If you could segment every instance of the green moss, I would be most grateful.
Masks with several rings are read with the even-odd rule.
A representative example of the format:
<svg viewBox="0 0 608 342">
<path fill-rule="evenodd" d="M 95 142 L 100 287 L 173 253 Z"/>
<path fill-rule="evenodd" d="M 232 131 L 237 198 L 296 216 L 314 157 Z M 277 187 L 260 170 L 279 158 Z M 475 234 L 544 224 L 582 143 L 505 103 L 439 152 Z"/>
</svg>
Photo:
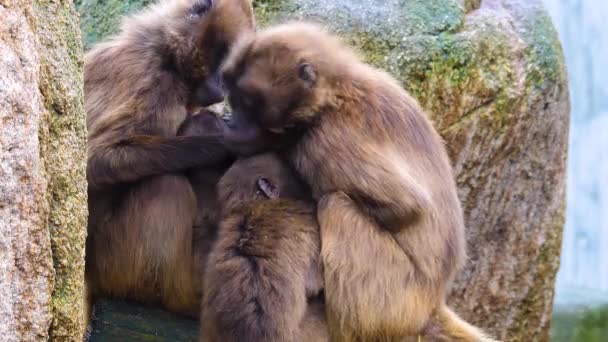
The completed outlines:
<svg viewBox="0 0 608 342">
<path fill-rule="evenodd" d="M 82 33 L 82 37 L 85 47 L 88 48 L 94 43 L 108 36 L 117 32 L 120 26 L 121 16 L 132 13 L 150 3 L 154 2 L 154 0 L 131 0 L 127 1 L 119 0 L 78 0 L 74 2 L 81 15 L 80 24 Z"/>
<path fill-rule="evenodd" d="M 408 35 L 429 34 L 438 34 L 442 32 L 455 32 L 460 29 L 463 23 L 464 13 L 464 9 L 459 1 L 433 0 L 410 0 L 403 2 L 402 12 L 403 17 L 402 22 L 407 24 L 404 33 Z"/>
<path fill-rule="evenodd" d="M 531 261 L 530 264 L 536 267 L 532 284 L 529 288 L 525 297 L 517 308 L 517 314 L 513 322 L 510 326 L 508 336 L 514 336 L 510 341 L 517 341 L 528 342 L 527 335 L 534 331 L 540 331 L 536 336 L 540 336 L 540 340 L 549 340 L 549 328 L 551 322 L 543 319 L 544 315 L 547 310 L 553 303 L 553 290 L 557 271 L 559 267 L 559 257 L 561 249 L 562 235 L 562 229 L 565 219 L 565 200 L 560 214 L 553 218 L 552 226 L 554 228 L 545 230 L 545 242 L 540 248 L 535 260 Z"/>
<path fill-rule="evenodd" d="M 437 34 L 441 32 L 455 32 L 461 27 L 464 21 L 464 9 L 458 0 L 390 0 L 384 3 L 382 7 L 374 6 L 373 3 L 363 1 L 354 3 L 349 0 L 314 1 L 310 0 L 256 0 L 254 4 L 258 21 L 263 26 L 273 23 L 289 20 L 302 20 L 319 22 L 329 26 L 335 31 L 348 34 L 354 31 L 373 36 L 379 41 L 394 41 L 399 42 L 403 37 L 422 34 Z"/>
<path fill-rule="evenodd" d="M 608 305 L 596 308 L 584 308 L 572 310 L 559 310 L 555 312 L 552 321 L 551 336 L 550 341 L 555 342 L 603 342 L 608 334 Z"/>
<path fill-rule="evenodd" d="M 274 14 L 278 13 L 282 11 L 284 6 L 288 5 L 286 0 L 253 0 L 253 6 L 255 11 L 256 17 L 256 21 L 257 25 L 264 27 L 269 25 L 272 21 Z"/>
<path fill-rule="evenodd" d="M 377 67 L 381 68 L 386 66 L 388 61 L 388 53 L 391 51 L 392 47 L 389 41 L 378 40 L 370 34 L 365 32 L 353 32 L 355 33 L 350 33 L 344 37 L 344 40 L 351 45 L 358 49 L 365 61 Z"/>
<path fill-rule="evenodd" d="M 557 33 L 547 12 L 540 6 L 529 8 L 533 15 L 527 15 L 520 25 L 519 30 L 522 37 L 529 47 L 527 51 L 530 61 L 528 82 L 530 86 L 541 88 L 547 84 L 552 83 L 565 83 L 566 75 L 562 48 L 559 42 Z"/>
<path fill-rule="evenodd" d="M 480 29 L 473 27 L 476 39 L 472 41 L 470 32 L 446 32 L 433 36 L 425 35 L 408 39 L 405 45 L 406 52 L 399 52 L 399 55 L 392 59 L 397 64 L 389 69 L 402 80 L 407 88 L 433 117 L 442 132 L 452 131 L 454 133 L 466 128 L 466 123 L 474 116 L 479 114 L 482 108 L 485 113 L 489 109 L 492 114 L 484 117 L 484 124 L 495 128 L 498 132 L 510 122 L 509 118 L 517 101 L 509 91 L 517 78 L 511 66 L 511 51 L 507 44 L 509 37 L 499 30 L 493 27 Z M 444 111 L 447 106 L 450 111 Z"/>
<path fill-rule="evenodd" d="M 40 44 L 41 68 L 40 89 L 47 114 L 41 120 L 39 136 L 45 176 L 48 180 L 48 195 L 49 209 L 48 226 L 50 233 L 55 279 L 51 302 L 51 308 L 53 319 L 49 332 L 50 340 L 73 341 L 82 340 L 83 331 L 81 321 L 83 316 L 84 254 L 87 221 L 86 162 L 86 134 L 82 82 L 82 48 L 78 26 L 77 14 L 71 2 L 58 2 L 46 0 L 36 0 L 34 4 L 35 28 Z"/>
<path fill-rule="evenodd" d="M 578 323 L 575 329 L 575 337 L 574 341 L 596 342 L 605 341 L 606 336 L 608 336 L 608 305 L 601 308 L 587 311 L 578 322 Z"/>
</svg>

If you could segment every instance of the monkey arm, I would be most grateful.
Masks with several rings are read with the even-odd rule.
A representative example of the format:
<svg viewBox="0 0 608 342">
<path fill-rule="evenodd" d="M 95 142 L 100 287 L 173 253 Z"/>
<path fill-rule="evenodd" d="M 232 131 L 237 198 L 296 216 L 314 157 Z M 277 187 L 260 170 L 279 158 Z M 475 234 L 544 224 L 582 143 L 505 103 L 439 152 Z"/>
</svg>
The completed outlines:
<svg viewBox="0 0 608 342">
<path fill-rule="evenodd" d="M 416 167 L 418 166 L 413 158 L 406 161 L 402 151 L 391 144 L 381 145 L 363 132 L 352 132 L 355 136 L 359 134 L 369 141 L 365 143 L 343 143 L 344 137 L 332 129 L 337 123 L 328 123 L 309 133 L 307 139 L 300 143 L 292 153 L 292 162 L 294 167 L 313 189 L 317 199 L 331 191 L 343 191 L 356 203 L 360 211 L 375 221 L 379 227 L 396 233 L 430 215 L 433 205 L 429 192 L 423 185 L 424 178 L 414 176 L 421 173 Z"/>
<path fill-rule="evenodd" d="M 366 214 L 375 221 L 377 225 L 394 233 L 398 232 L 405 227 L 412 225 L 419 221 L 427 212 L 429 200 L 427 198 L 425 193 L 419 189 L 413 184 L 405 184 L 399 188 L 395 187 L 395 193 L 388 193 L 380 191 L 376 188 L 374 192 L 364 192 L 364 189 L 358 189 L 352 192 L 351 197 L 358 206 L 360 210 Z"/>
<path fill-rule="evenodd" d="M 377 228 L 374 222 L 360 212 L 358 205 L 342 192 L 327 194 L 319 202 L 317 214 L 321 232 L 321 258 L 323 263 L 326 301 L 330 331 L 336 340 L 358 340 L 362 337 L 373 336 L 378 332 L 385 332 L 387 336 L 403 334 L 406 325 L 424 324 L 424 322 L 404 322 L 404 317 L 425 317 L 423 311 L 418 315 L 413 315 L 407 310 L 427 310 L 424 306 L 416 304 L 425 302 L 427 296 L 418 286 L 414 277 L 415 268 L 413 263 L 394 238 L 393 234 Z M 335 336 L 336 332 L 342 332 L 342 339 Z"/>
<path fill-rule="evenodd" d="M 87 171 L 87 179 L 91 188 L 98 188 L 116 183 L 131 182 L 147 176 L 169 173 L 178 171 L 197 166 L 207 166 L 216 165 L 230 159 L 232 156 L 222 144 L 217 136 L 203 136 L 171 137 L 167 138 L 148 135 L 141 135 L 128 137 L 112 144 L 106 144 L 89 151 Z"/>
<path fill-rule="evenodd" d="M 392 155 L 380 149 L 370 149 L 366 151 L 353 151 L 357 157 L 344 158 L 340 161 L 342 172 L 337 172 L 332 176 L 339 189 L 345 191 L 356 204 L 361 211 L 376 221 L 377 225 L 392 232 L 397 232 L 419 221 L 429 214 L 432 207 L 430 195 L 426 189 L 416 180 L 406 163 L 400 162 L 402 157 Z M 330 157 L 328 163 L 332 162 Z"/>
</svg>

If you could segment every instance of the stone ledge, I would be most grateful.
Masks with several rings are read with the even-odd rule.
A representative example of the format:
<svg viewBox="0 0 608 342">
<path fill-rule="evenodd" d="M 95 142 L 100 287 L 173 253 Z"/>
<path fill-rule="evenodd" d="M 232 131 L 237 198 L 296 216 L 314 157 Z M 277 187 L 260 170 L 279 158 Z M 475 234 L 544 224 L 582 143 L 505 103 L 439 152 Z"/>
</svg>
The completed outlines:
<svg viewBox="0 0 608 342">
<path fill-rule="evenodd" d="M 164 310 L 135 303 L 103 299 L 96 303 L 87 341 L 94 342 L 148 341 L 165 342 L 198 341 L 198 322 L 191 318 L 180 316 Z"/>
</svg>

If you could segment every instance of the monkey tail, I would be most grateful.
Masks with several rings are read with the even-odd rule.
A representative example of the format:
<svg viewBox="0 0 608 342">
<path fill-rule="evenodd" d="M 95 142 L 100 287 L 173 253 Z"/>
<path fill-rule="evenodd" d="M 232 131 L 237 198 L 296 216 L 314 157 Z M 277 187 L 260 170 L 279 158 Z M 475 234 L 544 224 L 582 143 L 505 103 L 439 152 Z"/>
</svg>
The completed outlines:
<svg viewBox="0 0 608 342">
<path fill-rule="evenodd" d="M 446 336 L 449 340 L 457 342 L 500 342 L 494 339 L 478 328 L 465 321 L 444 304 L 437 311 L 434 318 L 429 326 L 428 325 L 423 334 L 429 337 L 439 339 Z"/>
</svg>

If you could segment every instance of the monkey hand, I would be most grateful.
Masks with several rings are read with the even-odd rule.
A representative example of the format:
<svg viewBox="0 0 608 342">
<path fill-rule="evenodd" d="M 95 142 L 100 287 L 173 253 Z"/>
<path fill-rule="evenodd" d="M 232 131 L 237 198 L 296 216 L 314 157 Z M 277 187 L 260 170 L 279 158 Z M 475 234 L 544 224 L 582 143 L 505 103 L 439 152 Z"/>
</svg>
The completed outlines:
<svg viewBox="0 0 608 342">
<path fill-rule="evenodd" d="M 177 134 L 179 136 L 215 136 L 220 137 L 222 134 L 222 121 L 217 114 L 205 109 L 201 109 L 200 111 L 194 114 L 189 114 L 187 117 L 178 129 Z"/>
<path fill-rule="evenodd" d="M 238 124 L 233 121 L 222 122 L 222 141 L 225 147 L 232 152 L 240 156 L 248 156 L 269 150 L 272 148 L 272 133 L 262 130 L 257 124 L 250 124 L 246 125 Z"/>
</svg>

